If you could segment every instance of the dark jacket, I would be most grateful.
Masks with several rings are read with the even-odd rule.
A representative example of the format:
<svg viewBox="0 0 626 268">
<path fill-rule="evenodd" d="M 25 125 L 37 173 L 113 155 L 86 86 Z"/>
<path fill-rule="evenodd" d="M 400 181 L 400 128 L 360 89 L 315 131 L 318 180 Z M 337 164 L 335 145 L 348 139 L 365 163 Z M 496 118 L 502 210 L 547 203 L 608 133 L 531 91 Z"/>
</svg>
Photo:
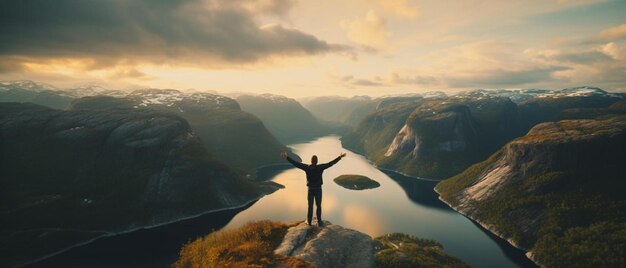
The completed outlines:
<svg viewBox="0 0 626 268">
<path fill-rule="evenodd" d="M 305 171 L 307 180 L 307 186 L 310 188 L 320 188 L 323 183 L 322 176 L 323 171 L 337 163 L 342 158 L 337 156 L 337 158 L 327 163 L 314 165 L 313 164 L 309 165 L 298 162 L 294 160 L 287 156 L 287 160 L 296 167 Z"/>
</svg>

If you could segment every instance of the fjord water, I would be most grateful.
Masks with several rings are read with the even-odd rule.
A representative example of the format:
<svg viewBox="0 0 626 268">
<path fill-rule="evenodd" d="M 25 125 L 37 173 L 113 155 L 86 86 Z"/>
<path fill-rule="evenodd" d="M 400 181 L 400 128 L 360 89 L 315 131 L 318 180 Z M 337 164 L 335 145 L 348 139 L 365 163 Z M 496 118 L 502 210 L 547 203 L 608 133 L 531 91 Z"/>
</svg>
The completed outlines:
<svg viewBox="0 0 626 268">
<path fill-rule="evenodd" d="M 438 199 L 438 195 L 432 190 L 437 182 L 408 177 L 392 172 L 382 171 L 373 166 L 366 158 L 343 148 L 337 136 L 327 136 L 305 143 L 290 146 L 306 163 L 314 153 L 323 162 L 330 161 L 344 151 L 348 155 L 334 166 L 324 172 L 323 199 L 323 218 L 335 224 L 358 230 L 374 237 L 393 232 L 401 232 L 442 242 L 446 252 L 461 259 L 474 267 L 515 267 L 534 266 L 524 255 L 523 251 L 516 249 L 450 208 Z M 201 216 L 157 227 L 99 239 L 89 244 L 75 248 L 30 266 L 35 267 L 167 267 L 176 260 L 178 252 L 184 243 L 207 234 L 213 230 L 236 228 L 250 221 L 267 219 L 277 221 L 305 220 L 306 214 L 306 181 L 304 172 L 294 168 L 282 166 L 270 166 L 259 170 L 258 179 L 275 181 L 285 187 L 245 207 L 206 214 Z M 359 191 L 345 189 L 331 181 L 341 174 L 357 174 L 366 176 L 381 183 L 379 188 Z"/>
<path fill-rule="evenodd" d="M 330 161 L 344 151 L 348 155 L 334 166 L 324 172 L 323 196 L 322 201 L 323 219 L 342 226 L 358 230 L 374 237 L 394 232 L 400 232 L 438 241 L 443 245 L 446 252 L 460 258 L 474 267 L 508 267 L 533 266 L 523 255 L 523 252 L 512 247 L 502 240 L 488 233 L 470 220 L 454 211 L 438 199 L 438 195 L 432 190 L 437 182 L 408 177 L 392 172 L 385 172 L 376 168 L 364 157 L 343 148 L 338 137 L 328 136 L 306 143 L 289 146 L 307 163 L 313 154 L 317 155 L 321 163 Z M 306 196 L 307 192 L 305 174 L 300 169 L 291 168 L 274 175 L 272 180 L 286 187 L 263 198 L 246 210 L 236 215 L 225 228 L 234 228 L 254 220 L 270 219 L 276 221 L 305 220 L 307 205 Z M 354 174 L 363 175 L 379 182 L 381 186 L 373 189 L 358 191 L 345 189 L 333 182 L 333 178 L 343 174 Z"/>
</svg>

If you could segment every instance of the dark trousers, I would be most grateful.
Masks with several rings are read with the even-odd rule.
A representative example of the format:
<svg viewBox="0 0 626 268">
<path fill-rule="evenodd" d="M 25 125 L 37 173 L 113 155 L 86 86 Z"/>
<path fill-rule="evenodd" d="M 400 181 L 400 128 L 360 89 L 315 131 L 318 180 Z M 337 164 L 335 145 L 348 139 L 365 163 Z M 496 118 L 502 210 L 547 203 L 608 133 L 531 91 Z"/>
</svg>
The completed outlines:
<svg viewBox="0 0 626 268">
<path fill-rule="evenodd" d="M 313 201 L 315 201 L 316 209 L 317 207 L 316 213 L 318 222 L 319 221 L 321 221 L 321 214 L 322 190 L 321 188 L 308 188 L 308 198 L 307 196 L 308 203 L 308 207 L 307 220 L 309 224 L 311 223 L 312 219 L 313 205 Z"/>
</svg>

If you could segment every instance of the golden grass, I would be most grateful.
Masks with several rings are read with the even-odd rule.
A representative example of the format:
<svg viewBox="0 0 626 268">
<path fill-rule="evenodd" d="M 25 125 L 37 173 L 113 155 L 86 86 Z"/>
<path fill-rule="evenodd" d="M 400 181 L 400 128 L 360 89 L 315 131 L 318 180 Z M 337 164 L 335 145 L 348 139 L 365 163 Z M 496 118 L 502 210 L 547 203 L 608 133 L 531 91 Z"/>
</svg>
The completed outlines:
<svg viewBox="0 0 626 268">
<path fill-rule="evenodd" d="M 176 268 L 189 267 L 308 267 L 312 267 L 310 264 L 294 257 L 278 255 L 273 254 L 274 249 L 278 247 L 287 231 L 288 228 L 294 225 L 279 222 L 263 221 L 251 222 L 237 229 L 218 231 L 196 240 L 185 245 L 181 250 L 179 254 L 179 259 L 171 266 Z"/>
</svg>

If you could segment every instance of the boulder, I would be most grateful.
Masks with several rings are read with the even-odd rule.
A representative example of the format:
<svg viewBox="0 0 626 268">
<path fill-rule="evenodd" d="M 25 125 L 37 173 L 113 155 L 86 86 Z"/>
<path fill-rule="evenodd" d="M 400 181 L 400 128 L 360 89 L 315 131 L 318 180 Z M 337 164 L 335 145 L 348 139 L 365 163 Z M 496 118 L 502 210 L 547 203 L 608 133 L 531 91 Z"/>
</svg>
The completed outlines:
<svg viewBox="0 0 626 268">
<path fill-rule="evenodd" d="M 309 262 L 316 267 L 374 267 L 374 262 L 375 258 L 372 238 L 366 234 L 334 224 L 326 221 L 324 227 L 310 226 L 304 222 L 288 229 L 287 233 L 279 247 L 275 251 L 276 254 L 292 256 Z"/>
</svg>

